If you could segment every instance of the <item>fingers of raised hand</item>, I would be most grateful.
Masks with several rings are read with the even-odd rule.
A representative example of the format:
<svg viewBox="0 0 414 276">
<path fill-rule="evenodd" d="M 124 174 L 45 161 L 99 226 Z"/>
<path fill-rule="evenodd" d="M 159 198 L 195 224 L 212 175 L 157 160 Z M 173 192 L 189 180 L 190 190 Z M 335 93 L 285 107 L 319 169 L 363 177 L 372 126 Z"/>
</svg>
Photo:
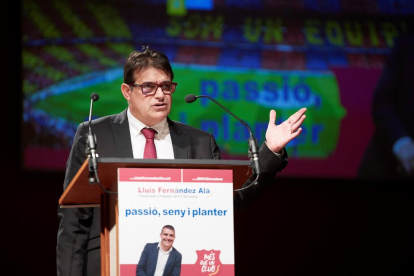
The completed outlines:
<svg viewBox="0 0 414 276">
<path fill-rule="evenodd" d="M 305 113 L 306 109 L 307 108 L 303 108 L 301 109 L 292 115 L 288 118 L 287 122 L 290 126 L 291 133 L 296 133 L 302 124 L 306 117 Z"/>
<path fill-rule="evenodd" d="M 287 122 L 293 124 L 300 120 L 303 115 L 305 114 L 306 110 L 306 108 L 302 108 L 300 109 L 289 117 L 287 120 Z"/>
<path fill-rule="evenodd" d="M 306 112 L 306 108 L 302 108 L 293 114 L 288 118 L 288 122 L 292 122 L 293 123 L 297 122 L 305 113 Z"/>
<path fill-rule="evenodd" d="M 297 132 L 304 121 L 306 117 L 306 115 L 302 115 L 297 121 L 291 124 L 291 133 L 293 133 Z"/>
<path fill-rule="evenodd" d="M 275 110 L 271 110 L 269 114 L 269 125 L 275 125 L 276 121 L 276 112 Z"/>
</svg>

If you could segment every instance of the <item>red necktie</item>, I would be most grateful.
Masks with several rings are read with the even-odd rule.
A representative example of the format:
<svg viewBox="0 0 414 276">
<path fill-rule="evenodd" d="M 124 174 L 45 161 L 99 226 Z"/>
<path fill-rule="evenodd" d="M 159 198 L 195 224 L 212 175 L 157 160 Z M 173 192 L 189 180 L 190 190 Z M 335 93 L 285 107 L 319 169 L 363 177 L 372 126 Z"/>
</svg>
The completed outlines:
<svg viewBox="0 0 414 276">
<path fill-rule="evenodd" d="M 146 159 L 150 158 L 155 159 L 157 158 L 157 155 L 155 146 L 154 141 L 154 137 L 156 132 L 154 129 L 150 128 L 143 128 L 141 131 L 146 139 L 146 142 L 144 152 L 144 157 L 142 158 Z"/>
</svg>

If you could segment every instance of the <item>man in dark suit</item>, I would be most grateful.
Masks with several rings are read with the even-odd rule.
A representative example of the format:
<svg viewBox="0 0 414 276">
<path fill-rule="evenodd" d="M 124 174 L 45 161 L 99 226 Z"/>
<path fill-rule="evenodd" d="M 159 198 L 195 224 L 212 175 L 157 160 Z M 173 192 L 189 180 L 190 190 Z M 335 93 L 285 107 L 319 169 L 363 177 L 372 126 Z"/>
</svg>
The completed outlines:
<svg viewBox="0 0 414 276">
<path fill-rule="evenodd" d="M 403 35 L 396 39 L 394 46 L 388 58 L 380 79 L 375 90 L 372 105 L 372 112 L 375 131 L 373 138 L 367 148 L 364 156 L 361 162 L 358 174 L 360 178 L 380 179 L 405 180 L 412 181 L 414 178 L 414 63 L 414 33 Z"/>
<path fill-rule="evenodd" d="M 121 86 L 121 91 L 128 104 L 128 108 L 120 113 L 93 120 L 92 127 L 99 143 L 98 151 L 99 157 L 138 158 L 145 157 L 144 150 L 147 141 L 142 131 L 148 128 L 154 129 L 156 133 L 154 140 L 157 159 L 221 159 L 220 151 L 212 135 L 199 129 L 171 120 L 167 117 L 170 111 L 172 103 L 172 95 L 175 91 L 177 84 L 172 82 L 174 75 L 167 56 L 148 47 L 142 52 L 134 51 L 127 59 L 124 69 L 124 82 Z M 100 208 L 59 208 L 59 226 L 57 240 L 57 276 L 70 275 L 78 276 L 82 275 L 95 276 L 100 275 Z M 255 198 L 263 188 L 265 183 L 274 179 L 276 172 L 281 170 L 287 165 L 287 154 L 284 147 L 301 133 L 301 125 L 304 121 L 306 108 L 302 108 L 281 124 L 276 125 L 276 113 L 273 109 L 270 113 L 269 125 L 266 134 L 266 142 L 259 148 L 259 159 L 261 170 L 259 181 L 260 185 L 256 185 L 235 194 L 234 203 L 236 208 Z M 65 190 L 77 172 L 86 159 L 86 154 L 88 127 L 88 123 L 81 123 L 75 135 L 73 145 L 68 159 L 64 184 Z M 244 184 L 245 188 L 255 180 L 255 174 Z"/>
<path fill-rule="evenodd" d="M 142 253 L 139 261 L 137 266 L 136 273 L 137 276 L 151 276 L 155 275 L 170 276 L 180 276 L 182 255 L 173 247 L 173 243 L 175 239 L 175 229 L 171 225 L 167 225 L 162 228 L 160 236 L 162 241 L 155 243 L 147 243 Z"/>
</svg>

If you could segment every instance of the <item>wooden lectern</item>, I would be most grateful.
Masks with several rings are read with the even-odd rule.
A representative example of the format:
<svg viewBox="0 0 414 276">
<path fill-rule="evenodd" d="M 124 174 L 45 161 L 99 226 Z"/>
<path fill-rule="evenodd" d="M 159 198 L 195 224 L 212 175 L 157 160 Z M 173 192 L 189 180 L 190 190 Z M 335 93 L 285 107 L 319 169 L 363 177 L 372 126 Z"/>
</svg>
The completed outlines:
<svg viewBox="0 0 414 276">
<path fill-rule="evenodd" d="M 88 160 L 86 160 L 60 198 L 59 205 L 63 208 L 90 207 L 100 207 L 101 219 L 101 275 L 106 276 L 110 276 L 119 275 L 118 265 L 117 230 L 118 213 L 117 210 L 117 194 L 106 193 L 97 183 L 89 183 L 89 173 Z M 250 161 L 246 160 L 222 160 L 200 159 L 174 159 L 172 160 L 154 159 L 112 158 L 98 158 L 98 174 L 100 182 L 103 188 L 117 193 L 118 179 L 117 168 L 163 168 L 186 169 L 224 169 L 233 171 L 233 185 L 234 189 L 240 188 L 251 175 Z"/>
</svg>

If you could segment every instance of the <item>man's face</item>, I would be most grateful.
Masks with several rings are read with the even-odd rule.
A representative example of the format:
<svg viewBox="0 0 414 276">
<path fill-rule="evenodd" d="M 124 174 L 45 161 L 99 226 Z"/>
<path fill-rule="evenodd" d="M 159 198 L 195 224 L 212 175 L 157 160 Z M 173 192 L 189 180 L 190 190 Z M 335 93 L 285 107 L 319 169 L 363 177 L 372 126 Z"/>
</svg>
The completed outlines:
<svg viewBox="0 0 414 276">
<path fill-rule="evenodd" d="M 161 241 L 161 246 L 163 249 L 165 251 L 169 250 L 172 246 L 175 239 L 175 231 L 167 228 L 164 228 L 162 231 L 161 235 L 160 233 Z"/>
<path fill-rule="evenodd" d="M 131 90 L 130 86 L 126 84 L 122 84 L 121 89 L 124 96 L 127 100 L 129 104 L 129 109 L 134 116 L 143 123 L 148 126 L 154 126 L 160 122 L 169 115 L 172 102 L 172 95 L 165 95 L 159 87 L 157 89 L 155 94 L 153 95 L 146 96 L 142 94 L 141 87 L 135 87 Z M 134 73 L 135 84 L 141 84 L 145 82 L 161 83 L 171 81 L 169 76 L 161 70 L 153 68 L 147 68 L 149 69 Z"/>
</svg>

